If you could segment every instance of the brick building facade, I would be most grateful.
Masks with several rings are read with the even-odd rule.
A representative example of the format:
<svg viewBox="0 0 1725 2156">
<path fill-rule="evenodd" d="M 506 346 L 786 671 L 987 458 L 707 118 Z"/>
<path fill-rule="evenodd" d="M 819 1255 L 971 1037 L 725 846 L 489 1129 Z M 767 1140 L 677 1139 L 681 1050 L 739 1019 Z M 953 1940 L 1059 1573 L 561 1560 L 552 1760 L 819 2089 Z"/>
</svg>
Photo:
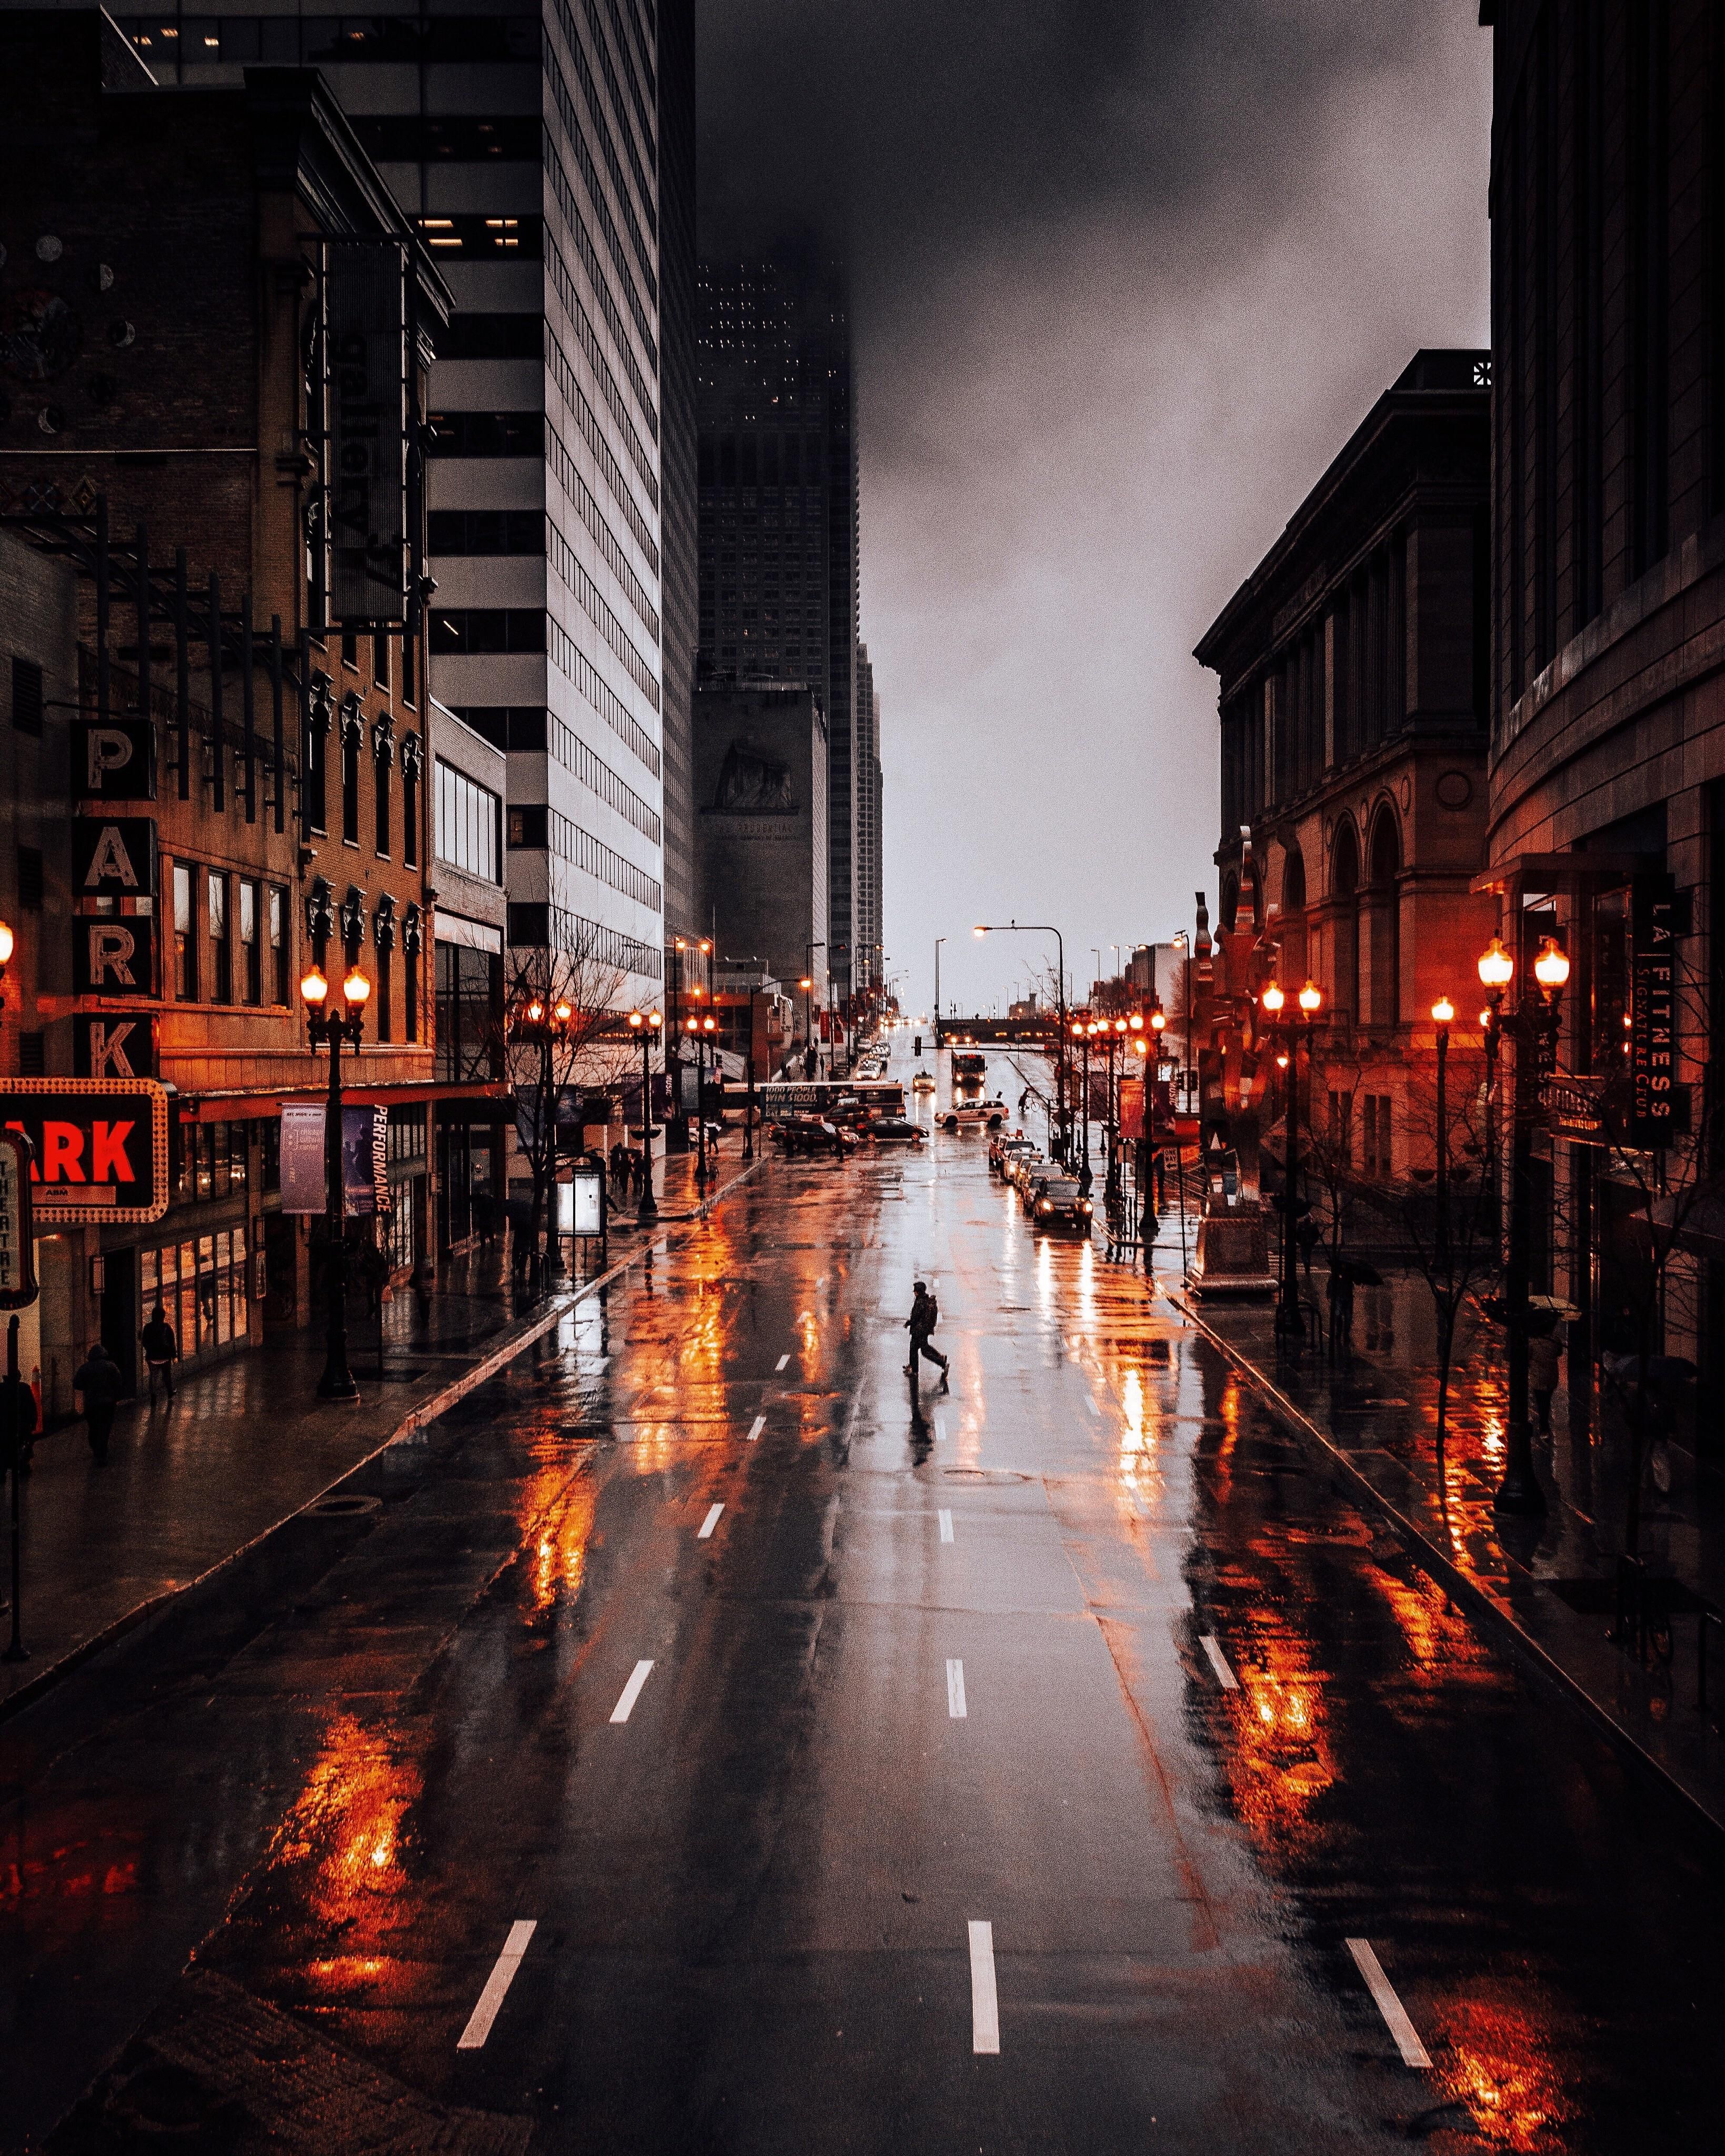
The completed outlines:
<svg viewBox="0 0 1725 2156">
<path fill-rule="evenodd" d="M 99 1328 L 128 1364 L 140 1316 L 161 1295 L 189 1357 L 219 1353 L 311 1314 L 311 1223 L 279 1212 L 275 1140 L 282 1102 L 321 1096 L 325 1060 L 308 1050 L 297 983 L 314 958 L 336 977 L 356 959 L 372 984 L 350 1098 L 389 1106 L 389 1198 L 376 1230 L 398 1266 L 431 1245 L 434 809 L 423 613 L 423 511 L 414 450 L 434 331 L 448 319 L 449 295 L 317 74 L 300 69 L 251 69 L 240 87 L 163 91 L 99 13 L 0 11 L 0 197 L 7 204 L 0 298 L 14 325 L 0 434 L 0 510 L 18 539 L 75 568 L 75 644 L 47 662 L 78 685 L 47 706 L 33 788 L 58 818 L 101 810 L 70 752 L 78 716 L 147 725 L 153 784 L 127 811 L 146 823 L 156 885 L 136 901 L 86 897 L 63 839 L 44 850 L 45 904 L 24 926 L 35 1004 L 5 1049 L 11 1070 L 34 1034 L 47 1075 L 87 1075 L 95 1028 L 126 1024 L 131 1069 L 171 1088 L 171 1208 L 156 1224 L 71 1230 L 64 1353 Z M 332 418 L 354 377 L 335 294 L 341 248 L 394 300 L 398 363 L 379 389 L 375 424 L 400 450 L 399 517 L 364 534 L 382 595 L 362 608 L 343 593 Z M 152 923 L 133 937 L 148 958 L 116 1004 L 117 978 L 85 981 L 74 963 L 89 915 L 116 906 Z"/>
</svg>

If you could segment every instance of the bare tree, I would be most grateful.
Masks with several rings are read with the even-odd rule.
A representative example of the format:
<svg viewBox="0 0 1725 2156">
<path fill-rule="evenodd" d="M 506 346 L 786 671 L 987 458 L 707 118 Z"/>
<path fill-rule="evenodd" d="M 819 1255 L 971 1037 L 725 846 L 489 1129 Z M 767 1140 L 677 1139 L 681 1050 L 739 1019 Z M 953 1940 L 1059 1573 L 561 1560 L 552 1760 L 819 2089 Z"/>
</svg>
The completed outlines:
<svg viewBox="0 0 1725 2156">
<path fill-rule="evenodd" d="M 1471 1054 L 1449 1054 L 1445 1083 L 1424 1070 L 1410 1076 L 1404 1115 L 1404 1158 L 1410 1163 L 1405 1181 L 1385 1185 L 1380 1203 L 1394 1211 L 1412 1260 L 1432 1297 L 1437 1352 L 1436 1450 L 1442 1495 L 1448 1399 L 1460 1320 L 1469 1301 L 1501 1279 L 1502 1255 L 1498 1190 L 1492 1168 L 1493 1145 L 1488 1063 L 1482 1049 Z"/>
<path fill-rule="evenodd" d="M 502 1024 L 505 1067 L 517 1106 L 517 1140 L 530 1167 L 533 1187 L 529 1247 L 536 1265 L 557 1170 L 558 1107 L 568 1091 L 605 1091 L 630 1074 L 634 1044 L 627 1031 L 624 994 L 629 974 L 608 956 L 608 937 L 599 925 L 564 914 L 565 939 L 560 946 L 518 947 L 511 952 L 510 980 Z"/>
</svg>

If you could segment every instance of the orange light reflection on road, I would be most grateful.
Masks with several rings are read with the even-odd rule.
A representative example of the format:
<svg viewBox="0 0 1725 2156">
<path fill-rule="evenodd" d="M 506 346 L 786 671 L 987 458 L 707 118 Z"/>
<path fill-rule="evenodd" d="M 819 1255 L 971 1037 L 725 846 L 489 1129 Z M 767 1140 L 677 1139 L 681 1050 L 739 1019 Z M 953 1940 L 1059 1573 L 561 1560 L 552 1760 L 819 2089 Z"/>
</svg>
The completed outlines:
<svg viewBox="0 0 1725 2156">
<path fill-rule="evenodd" d="M 545 1467 L 527 1482 L 521 1500 L 520 1516 L 525 1532 L 531 1538 L 531 1614 L 542 1617 L 560 1601 L 572 1604 L 580 1594 L 596 1499 L 595 1482 L 585 1471 L 572 1474 L 567 1465 Z"/>
<path fill-rule="evenodd" d="M 1543 2156 L 1566 2145 L 1560 2130 L 1574 2115 L 1574 2106 L 1566 2099 L 1557 2066 L 1542 2045 L 1540 2024 L 1529 2014 L 1504 1999 L 1450 1996 L 1439 2012 L 1445 2048 L 1437 2054 L 1440 2074 L 1457 2100 L 1468 2108 L 1487 2145 L 1522 2156 Z"/>
</svg>

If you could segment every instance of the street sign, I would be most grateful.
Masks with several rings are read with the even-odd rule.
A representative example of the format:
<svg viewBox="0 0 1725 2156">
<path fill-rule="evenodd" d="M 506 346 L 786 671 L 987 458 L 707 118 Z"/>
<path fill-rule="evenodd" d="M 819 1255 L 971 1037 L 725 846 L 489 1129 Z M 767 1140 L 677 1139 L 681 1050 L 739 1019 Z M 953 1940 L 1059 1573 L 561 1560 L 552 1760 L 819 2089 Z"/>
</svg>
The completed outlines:
<svg viewBox="0 0 1725 2156">
<path fill-rule="evenodd" d="M 33 1244 L 28 1142 L 20 1133 L 0 1130 L 0 1310 L 17 1310 L 34 1303 L 39 1291 L 33 1269 Z"/>
<path fill-rule="evenodd" d="M 155 921 L 151 916 L 80 916 L 73 921 L 74 988 L 77 995 L 116 999 L 148 998 L 155 993 Z"/>
<path fill-rule="evenodd" d="M 74 797 L 109 801 L 146 801 L 157 798 L 154 725 L 149 718 L 75 721 L 71 726 L 72 788 Z"/>
<path fill-rule="evenodd" d="M 33 1208 L 37 1228 L 95 1223 L 139 1224 L 157 1220 L 169 1204 L 167 1098 L 164 1087 L 149 1080 L 44 1079 L 0 1082 L 0 1125 L 28 1136 L 35 1148 L 29 1172 Z"/>
<path fill-rule="evenodd" d="M 72 819 L 72 887 L 74 898 L 80 901 L 107 897 L 121 900 L 153 897 L 157 891 L 157 824 L 148 817 L 108 818 L 76 816 Z"/>
<path fill-rule="evenodd" d="M 80 1014 L 74 1017 L 74 1071 L 80 1077 L 126 1080 L 154 1078 L 157 1073 L 156 1020 L 151 1015 Z"/>
<path fill-rule="evenodd" d="M 1675 1010 L 1675 882 L 1668 873 L 1637 875 L 1632 882 L 1631 942 L 1630 1111 L 1627 1142 L 1634 1148 L 1655 1149 L 1666 1146 L 1674 1134 Z"/>
</svg>

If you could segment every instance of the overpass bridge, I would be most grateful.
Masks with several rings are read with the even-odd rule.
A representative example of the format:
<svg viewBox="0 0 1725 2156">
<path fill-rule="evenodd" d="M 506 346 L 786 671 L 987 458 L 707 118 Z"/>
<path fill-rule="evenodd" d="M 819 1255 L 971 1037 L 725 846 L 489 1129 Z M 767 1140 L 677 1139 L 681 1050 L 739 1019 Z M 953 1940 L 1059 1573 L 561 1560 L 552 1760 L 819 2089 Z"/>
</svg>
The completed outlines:
<svg viewBox="0 0 1725 2156">
<path fill-rule="evenodd" d="M 935 1030 L 937 1048 L 997 1046 L 1040 1049 L 1051 1047 L 1060 1037 L 1058 1013 L 1049 1011 L 1023 1018 L 973 1017 L 940 1019 Z"/>
</svg>

